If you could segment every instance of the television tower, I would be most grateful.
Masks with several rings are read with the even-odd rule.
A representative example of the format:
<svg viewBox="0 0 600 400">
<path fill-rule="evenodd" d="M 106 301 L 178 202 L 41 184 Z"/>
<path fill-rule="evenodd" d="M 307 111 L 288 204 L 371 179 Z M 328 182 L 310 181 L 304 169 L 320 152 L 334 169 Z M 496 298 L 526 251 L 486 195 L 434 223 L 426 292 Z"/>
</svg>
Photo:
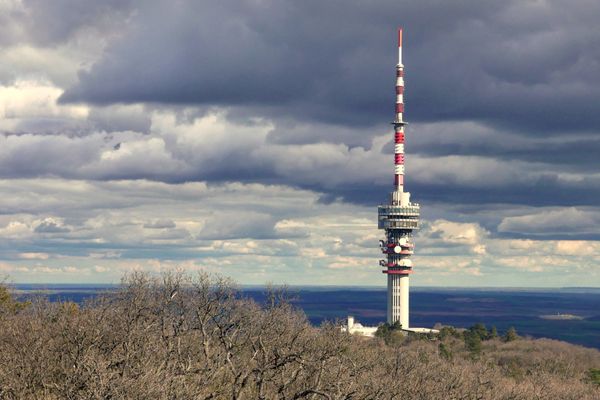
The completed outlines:
<svg viewBox="0 0 600 400">
<path fill-rule="evenodd" d="M 411 255 L 413 254 L 414 246 L 412 238 L 414 230 L 419 228 L 419 221 L 420 209 L 419 204 L 410 202 L 410 193 L 404 191 L 405 160 L 404 153 L 405 134 L 404 130 L 406 123 L 403 119 L 404 107 L 403 98 L 404 88 L 402 54 L 402 28 L 398 28 L 398 63 L 396 67 L 396 94 L 395 119 L 392 123 L 394 130 L 394 165 L 395 169 L 394 182 L 394 190 L 390 195 L 389 204 L 378 206 L 378 228 L 385 230 L 386 239 L 380 241 L 380 246 L 383 253 L 387 255 L 387 260 L 380 260 L 380 265 L 386 268 L 383 273 L 387 274 L 388 283 L 387 290 L 387 322 L 392 325 L 398 321 L 403 329 L 409 329 L 409 277 L 412 272 L 412 264 Z"/>
</svg>

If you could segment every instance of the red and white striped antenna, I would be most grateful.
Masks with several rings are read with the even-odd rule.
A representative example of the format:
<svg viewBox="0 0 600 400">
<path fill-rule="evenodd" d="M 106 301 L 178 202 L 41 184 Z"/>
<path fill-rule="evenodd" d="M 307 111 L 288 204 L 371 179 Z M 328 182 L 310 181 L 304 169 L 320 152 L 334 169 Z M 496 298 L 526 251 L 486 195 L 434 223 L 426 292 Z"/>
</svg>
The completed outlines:
<svg viewBox="0 0 600 400">
<path fill-rule="evenodd" d="M 399 27 L 398 30 L 398 65 L 402 65 L 402 35 L 403 31 L 401 27 Z"/>
<path fill-rule="evenodd" d="M 402 34 L 403 30 L 400 26 L 398 29 L 398 63 L 396 67 L 396 98 L 394 127 L 395 133 L 394 137 L 395 149 L 394 154 L 395 176 L 394 181 L 396 192 L 403 192 L 404 180 L 404 139 L 404 120 L 403 122 L 404 104 L 403 98 L 404 90 L 403 70 L 402 57 Z"/>
</svg>

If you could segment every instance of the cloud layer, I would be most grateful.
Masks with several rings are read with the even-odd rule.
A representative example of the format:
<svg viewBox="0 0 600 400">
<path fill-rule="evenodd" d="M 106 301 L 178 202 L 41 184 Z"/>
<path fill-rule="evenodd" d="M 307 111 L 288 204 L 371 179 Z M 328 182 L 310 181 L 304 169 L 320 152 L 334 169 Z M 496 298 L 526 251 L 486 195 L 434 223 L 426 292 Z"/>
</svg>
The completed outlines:
<svg viewBox="0 0 600 400">
<path fill-rule="evenodd" d="M 63 101 L 82 101 L 100 104 L 149 102 L 261 107 L 264 114 L 353 125 L 372 126 L 390 117 L 392 100 L 390 68 L 394 63 L 392 32 L 399 22 L 406 28 L 407 98 L 408 113 L 413 121 L 472 120 L 513 129 L 524 135 L 562 134 L 565 129 L 585 131 L 596 128 L 600 118 L 593 105 L 600 99 L 600 92 L 595 84 L 600 57 L 600 33 L 595 26 L 600 6 L 591 2 L 581 2 L 579 6 L 567 7 L 560 1 L 529 2 L 511 1 L 499 4 L 469 1 L 447 4 L 437 1 L 416 2 L 383 0 L 367 4 L 359 1 L 299 2 L 226 0 L 218 4 L 190 1 L 145 3 L 131 19 L 126 36 L 110 45 L 100 61 L 81 74 L 79 82 L 64 93 Z"/>
<path fill-rule="evenodd" d="M 567 7 L 560 1 L 456 2 L 422 1 L 249 1 L 62 1 L 13 0 L 0 3 L 0 191 L 1 270 L 22 280 L 69 280 L 84 270 L 88 281 L 116 279 L 123 270 L 181 264 L 191 269 L 206 268 L 237 276 L 244 282 L 284 281 L 298 283 L 379 283 L 374 206 L 384 201 L 391 187 L 392 149 L 389 121 L 392 117 L 396 25 L 405 27 L 407 138 L 407 187 L 423 206 L 424 228 L 420 234 L 417 284 L 439 284 L 436 275 L 465 275 L 456 284 L 522 285 L 522 272 L 533 285 L 588 284 L 587 280 L 564 281 L 567 272 L 582 271 L 596 278 L 600 177 L 597 167 L 600 90 L 596 77 L 600 71 L 599 5 L 583 0 Z"/>
</svg>

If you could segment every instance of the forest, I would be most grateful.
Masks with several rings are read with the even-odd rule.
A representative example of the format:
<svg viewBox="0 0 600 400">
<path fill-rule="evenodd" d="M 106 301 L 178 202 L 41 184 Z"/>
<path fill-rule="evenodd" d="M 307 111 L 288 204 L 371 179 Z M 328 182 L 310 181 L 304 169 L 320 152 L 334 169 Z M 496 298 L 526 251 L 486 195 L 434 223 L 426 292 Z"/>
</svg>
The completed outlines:
<svg viewBox="0 0 600 400">
<path fill-rule="evenodd" d="M 137 272 L 125 276 L 118 290 L 101 295 L 82 305 L 68 302 L 49 302 L 42 296 L 21 302 L 7 285 L 0 286 L 0 399 L 490 399 L 600 399 L 600 351 L 553 340 L 522 338 L 515 331 L 499 332 L 479 324 L 464 330 L 444 327 L 438 335 L 406 335 L 392 326 L 383 325 L 375 338 L 356 337 L 341 331 L 339 321 L 332 321 L 317 327 L 311 325 L 304 314 L 289 301 L 285 288 L 270 288 L 264 305 L 245 298 L 231 280 L 202 273 L 193 275 L 170 271 L 157 276 Z"/>
</svg>

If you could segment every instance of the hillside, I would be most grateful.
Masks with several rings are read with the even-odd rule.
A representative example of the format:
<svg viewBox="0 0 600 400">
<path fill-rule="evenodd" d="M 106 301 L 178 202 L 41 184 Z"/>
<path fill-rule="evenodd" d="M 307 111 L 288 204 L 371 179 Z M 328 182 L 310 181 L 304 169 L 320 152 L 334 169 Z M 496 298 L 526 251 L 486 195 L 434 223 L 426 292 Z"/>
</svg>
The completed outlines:
<svg viewBox="0 0 600 400">
<path fill-rule="evenodd" d="M 231 281 L 202 275 L 193 278 L 176 274 L 166 274 L 159 279 L 135 274 L 125 278 L 121 289 L 80 307 L 72 303 L 52 303 L 40 299 L 28 304 L 15 303 L 6 290 L 0 290 L 0 399 L 11 399 L 367 399 L 600 399 L 600 352 L 558 341 L 519 339 L 506 341 L 498 337 L 478 340 L 477 328 L 461 333 L 448 329 L 438 337 L 405 337 L 391 333 L 382 338 L 368 339 L 346 335 L 334 323 L 312 328 L 303 314 L 288 304 L 283 291 L 272 291 L 263 305 L 240 297 Z"/>
</svg>

